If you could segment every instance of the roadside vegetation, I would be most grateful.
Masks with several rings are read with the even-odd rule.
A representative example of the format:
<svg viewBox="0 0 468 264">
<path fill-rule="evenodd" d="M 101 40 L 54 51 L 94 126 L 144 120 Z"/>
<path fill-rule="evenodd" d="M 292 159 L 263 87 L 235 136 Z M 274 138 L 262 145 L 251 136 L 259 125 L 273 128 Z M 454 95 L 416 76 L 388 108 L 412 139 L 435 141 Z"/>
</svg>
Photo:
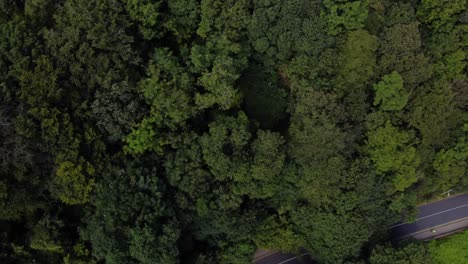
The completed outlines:
<svg viewBox="0 0 468 264">
<path fill-rule="evenodd" d="M 434 259 L 436 264 L 462 264 L 468 262 L 468 231 L 463 231 L 465 232 L 455 234 L 448 237 L 429 242 L 429 250 Z"/>
<path fill-rule="evenodd" d="M 372 252 L 368 263 L 375 264 L 463 264 L 468 263 L 468 231 L 463 231 L 465 232 L 456 233 L 449 236 L 430 241 L 423 242 L 407 240 L 394 244 L 386 243 L 375 247 Z"/>
<path fill-rule="evenodd" d="M 448 189 L 457 192 L 468 189 L 467 159 L 468 155 L 468 83 L 466 67 L 468 19 L 467 0 L 52 0 L 0 0 L 0 263 L 135 264 L 210 263 L 237 264 L 250 262 L 257 247 L 293 252 L 305 249 L 322 263 L 424 263 L 445 260 L 453 253 L 462 259 L 467 232 L 425 246 L 418 243 L 392 245 L 385 227 L 413 214 L 417 204 L 443 195 Z"/>
</svg>

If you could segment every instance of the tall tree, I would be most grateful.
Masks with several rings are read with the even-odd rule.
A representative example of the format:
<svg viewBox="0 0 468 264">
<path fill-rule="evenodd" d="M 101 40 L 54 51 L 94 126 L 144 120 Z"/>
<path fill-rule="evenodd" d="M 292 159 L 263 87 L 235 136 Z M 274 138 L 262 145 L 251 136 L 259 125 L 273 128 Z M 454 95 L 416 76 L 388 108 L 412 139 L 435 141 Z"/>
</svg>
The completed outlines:
<svg viewBox="0 0 468 264">
<path fill-rule="evenodd" d="M 103 176 L 97 184 L 96 194 L 92 202 L 96 210 L 90 218 L 85 234 L 90 240 L 93 246 L 93 254 L 97 259 L 106 261 L 106 263 L 179 263 L 177 241 L 180 235 L 180 229 L 173 215 L 171 206 L 167 202 L 164 190 L 165 186 L 158 178 L 158 168 L 138 161 L 127 161 L 123 159 L 116 159 L 120 164 L 110 164 Z"/>
<path fill-rule="evenodd" d="M 376 93 L 374 101 L 374 105 L 379 105 L 379 108 L 385 111 L 395 111 L 402 110 L 406 105 L 408 101 L 409 94 L 404 88 L 403 84 L 403 80 L 400 75 L 396 72 L 392 72 L 391 74 L 383 76 L 381 81 L 373 86 Z"/>
</svg>

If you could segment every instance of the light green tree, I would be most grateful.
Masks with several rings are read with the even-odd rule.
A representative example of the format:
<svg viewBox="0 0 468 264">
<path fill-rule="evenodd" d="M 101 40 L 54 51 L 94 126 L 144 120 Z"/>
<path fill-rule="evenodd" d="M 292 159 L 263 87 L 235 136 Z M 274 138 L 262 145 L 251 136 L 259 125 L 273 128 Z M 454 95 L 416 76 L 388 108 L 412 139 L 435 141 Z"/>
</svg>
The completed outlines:
<svg viewBox="0 0 468 264">
<path fill-rule="evenodd" d="M 408 101 L 409 97 L 409 93 L 404 89 L 402 77 L 396 72 L 392 72 L 391 74 L 383 76 L 382 80 L 373 86 L 376 93 L 374 101 L 374 105 L 378 105 L 380 104 L 379 108 L 386 111 L 395 111 L 402 110 L 406 105 Z"/>
<path fill-rule="evenodd" d="M 393 190 L 389 193 L 393 193 L 396 191 L 403 191 L 419 180 L 418 178 L 417 168 L 420 162 L 420 159 L 414 145 L 416 141 L 414 133 L 411 131 L 403 131 L 393 126 L 388 120 L 384 126 L 368 132 L 368 151 L 370 155 L 370 158 L 374 163 L 378 174 L 390 174 L 391 180 L 393 184 Z"/>
<path fill-rule="evenodd" d="M 94 179 L 88 179 L 89 175 L 94 176 L 94 168 L 88 163 L 77 165 L 69 161 L 60 163 L 53 181 L 52 193 L 63 202 L 70 205 L 83 204 L 88 202 L 90 194 L 94 185 Z"/>
<path fill-rule="evenodd" d="M 433 166 L 436 172 L 434 176 L 433 185 L 436 188 L 441 191 L 447 190 L 451 188 L 458 187 L 468 186 L 467 168 L 468 152 L 468 145 L 465 141 L 465 138 L 461 138 L 457 144 L 453 147 L 448 149 L 443 149 L 438 152 L 433 163 Z"/>
<path fill-rule="evenodd" d="M 422 0 L 419 4 L 417 14 L 422 21 L 427 24 L 432 28 L 436 30 L 441 30 L 441 28 L 445 26 L 449 29 L 456 22 L 457 18 L 457 14 L 466 10 L 466 0 Z"/>
</svg>

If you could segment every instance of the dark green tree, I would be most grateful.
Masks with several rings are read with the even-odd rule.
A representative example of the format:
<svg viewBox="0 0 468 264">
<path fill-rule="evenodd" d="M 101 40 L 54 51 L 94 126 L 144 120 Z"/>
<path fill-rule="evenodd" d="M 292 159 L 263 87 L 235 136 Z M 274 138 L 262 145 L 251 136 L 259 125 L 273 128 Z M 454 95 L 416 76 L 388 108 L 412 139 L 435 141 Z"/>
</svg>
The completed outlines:
<svg viewBox="0 0 468 264">
<path fill-rule="evenodd" d="M 383 74 L 387 74 L 396 71 L 401 75 L 405 83 L 411 91 L 411 89 L 428 80 L 431 76 L 431 69 L 428 58 L 421 52 L 421 35 L 419 29 L 419 24 L 416 22 L 412 22 L 407 24 L 396 24 L 390 27 L 385 28 L 381 34 L 380 41 L 380 47 L 379 51 L 380 55 L 379 64 Z"/>
<path fill-rule="evenodd" d="M 350 31 L 352 30 L 359 29 L 363 27 L 368 15 L 368 1 L 364 0 L 364 1 L 359 0 L 355 1 L 331 0 L 324 0 L 323 3 L 325 5 L 326 11 L 324 18 L 328 23 L 328 32 L 333 35 L 337 34 L 344 30 Z"/>
<path fill-rule="evenodd" d="M 397 247 L 394 247 L 390 244 L 386 244 L 382 246 L 377 246 L 372 252 L 372 254 L 369 259 L 369 263 L 374 264 L 388 264 L 392 263 L 399 264 L 428 264 L 433 263 L 432 258 L 428 252 L 426 246 L 422 244 L 414 243 L 409 243 L 409 244 Z"/>
<path fill-rule="evenodd" d="M 97 184 L 96 193 L 92 201 L 95 211 L 89 219 L 87 228 L 84 236 L 89 238 L 93 248 L 93 255 L 99 260 L 103 260 L 107 263 L 179 263 L 177 241 L 180 235 L 180 229 L 165 196 L 165 186 L 158 178 L 157 168 L 151 165 L 147 167 L 144 163 L 117 159 L 120 164 L 109 166 L 103 176 Z"/>
<path fill-rule="evenodd" d="M 98 87 L 110 89 L 111 85 L 117 82 L 124 81 L 140 61 L 132 49 L 133 37 L 128 33 L 131 23 L 125 14 L 124 3 L 115 0 L 95 1 L 68 0 L 64 2 L 63 6 L 55 17 L 55 26 L 44 31 L 44 36 L 47 46 L 61 73 L 65 75 L 67 87 L 75 87 L 79 88 L 69 91 L 78 96 L 91 97 Z"/>
</svg>

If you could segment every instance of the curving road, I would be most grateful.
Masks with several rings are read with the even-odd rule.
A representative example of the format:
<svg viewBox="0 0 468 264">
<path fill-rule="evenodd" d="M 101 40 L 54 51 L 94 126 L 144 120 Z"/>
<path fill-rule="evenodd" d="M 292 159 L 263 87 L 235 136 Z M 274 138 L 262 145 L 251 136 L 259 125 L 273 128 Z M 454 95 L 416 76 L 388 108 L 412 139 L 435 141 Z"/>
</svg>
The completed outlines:
<svg viewBox="0 0 468 264">
<path fill-rule="evenodd" d="M 418 207 L 418 213 L 415 222 L 409 223 L 400 222 L 390 227 L 390 230 L 394 239 L 402 239 L 410 237 L 422 240 L 426 240 L 441 237 L 463 229 L 468 228 L 468 193 L 455 196 L 439 201 L 422 205 Z M 314 263 L 311 259 L 309 254 L 305 252 L 297 256 L 293 254 L 287 254 L 275 251 L 263 250 L 258 250 L 252 263 L 257 264 L 310 264 Z"/>
<path fill-rule="evenodd" d="M 468 228 L 468 193 L 455 196 L 439 201 L 423 205 L 418 207 L 419 212 L 414 222 L 410 223 L 398 223 L 390 228 L 392 235 L 395 239 L 403 239 L 411 236 L 417 239 L 424 240 L 440 237 L 463 229 Z"/>
</svg>

